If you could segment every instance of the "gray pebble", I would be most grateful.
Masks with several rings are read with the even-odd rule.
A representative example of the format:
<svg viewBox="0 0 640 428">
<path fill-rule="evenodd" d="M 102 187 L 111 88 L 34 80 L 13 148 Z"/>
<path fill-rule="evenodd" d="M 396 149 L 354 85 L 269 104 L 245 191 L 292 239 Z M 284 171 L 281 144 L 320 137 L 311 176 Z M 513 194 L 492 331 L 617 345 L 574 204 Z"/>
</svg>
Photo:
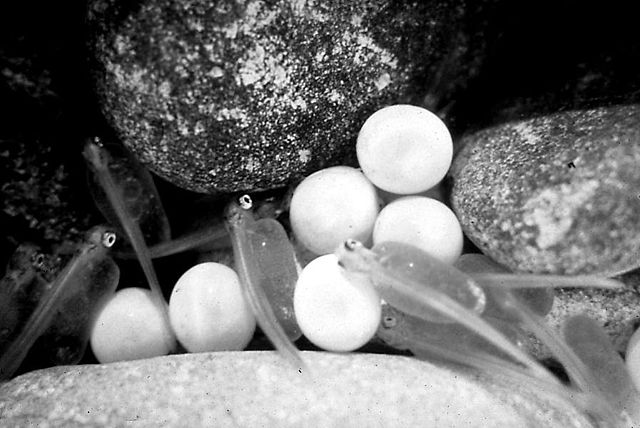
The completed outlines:
<svg viewBox="0 0 640 428">
<path fill-rule="evenodd" d="M 453 183 L 451 199 L 453 208 L 461 222 L 464 232 L 484 253 L 515 271 L 545 272 L 571 274 L 595 272 L 608 275 L 620 274 L 640 266 L 640 114 L 640 105 L 622 105 L 590 110 L 569 111 L 496 126 L 465 137 L 460 143 L 461 148 L 454 161 L 450 174 Z"/>
</svg>

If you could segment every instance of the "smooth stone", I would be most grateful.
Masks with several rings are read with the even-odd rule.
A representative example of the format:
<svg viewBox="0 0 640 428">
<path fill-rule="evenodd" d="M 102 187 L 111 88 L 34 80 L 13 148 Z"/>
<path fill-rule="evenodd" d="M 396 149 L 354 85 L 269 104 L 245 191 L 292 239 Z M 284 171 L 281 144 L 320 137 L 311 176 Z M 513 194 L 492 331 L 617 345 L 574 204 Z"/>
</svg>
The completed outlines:
<svg viewBox="0 0 640 428">
<path fill-rule="evenodd" d="M 471 6 L 463 1 L 408 2 L 398 5 L 389 0 L 325 1 L 189 1 L 147 0 L 132 5 L 112 0 L 94 0 L 90 5 L 89 20 L 93 29 L 94 76 L 103 112 L 122 141 L 158 175 L 185 189 L 208 193 L 279 188 L 320 168 L 353 161 L 355 137 L 367 117 L 382 106 L 400 102 L 438 106 L 447 104 L 468 79 L 478 71 L 486 38 L 475 34 L 484 28 L 482 19 L 495 2 L 483 1 Z M 467 20 L 480 21 L 472 26 Z"/>
<path fill-rule="evenodd" d="M 0 387 L 0 425 L 16 427 L 27 426 L 121 426 L 130 423 L 140 426 L 330 426 L 351 427 L 374 426 L 408 426 L 577 427 L 593 427 L 586 416 L 570 406 L 552 402 L 547 395 L 524 384 L 512 383 L 455 371 L 406 357 L 374 354 L 336 354 L 324 352 L 304 352 L 303 357 L 316 376 L 305 376 L 289 368 L 278 355 L 271 351 L 255 352 L 238 352 L 179 355 L 105 365 L 59 367 L 25 374 Z"/>
<path fill-rule="evenodd" d="M 621 105 L 597 109 L 569 111 L 499 125 L 464 137 L 450 171 L 452 186 L 451 202 L 466 235 L 476 246 L 493 259 L 515 271 L 545 272 L 566 274 L 595 273 L 614 275 L 629 271 L 640 266 L 640 223 L 638 219 L 640 208 L 640 105 Z"/>
</svg>

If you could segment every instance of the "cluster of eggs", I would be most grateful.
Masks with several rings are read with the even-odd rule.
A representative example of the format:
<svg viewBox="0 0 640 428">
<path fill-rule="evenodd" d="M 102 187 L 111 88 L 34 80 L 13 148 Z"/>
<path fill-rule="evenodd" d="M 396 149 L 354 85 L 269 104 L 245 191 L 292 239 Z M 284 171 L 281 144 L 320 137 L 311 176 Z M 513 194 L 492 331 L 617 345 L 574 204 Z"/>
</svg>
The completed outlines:
<svg viewBox="0 0 640 428">
<path fill-rule="evenodd" d="M 361 169 L 344 166 L 331 167 L 312 174 L 297 186 L 292 196 L 289 215 L 293 233 L 299 244 L 318 256 L 300 272 L 294 297 L 294 311 L 301 330 L 310 341 L 322 348 L 334 351 L 348 351 L 363 346 L 374 334 L 380 320 L 380 298 L 365 278 L 346 274 L 338 265 L 333 250 L 347 239 L 352 238 L 371 243 L 393 240 L 411 243 L 452 264 L 461 253 L 462 233 L 454 213 L 438 200 L 417 194 L 426 192 L 437 184 L 446 174 L 452 159 L 452 140 L 446 126 L 436 115 L 424 109 L 408 105 L 396 105 L 377 111 L 365 122 L 359 134 L 356 148 Z M 137 288 L 121 289 L 97 317 L 91 340 L 91 346 L 98 360 L 104 362 L 148 357 L 167 354 L 176 346 L 171 339 L 171 331 L 188 352 L 242 350 L 252 338 L 257 323 L 243 296 L 238 276 L 234 270 L 222 264 L 210 262 L 194 266 L 181 276 L 172 291 L 168 308 L 170 327 L 163 320 L 163 314 L 148 290 Z"/>
<path fill-rule="evenodd" d="M 356 149 L 360 169 L 342 166 L 328 168 L 314 173 L 301 182 L 293 193 L 289 213 L 293 234 L 299 242 L 319 257 L 311 261 L 302 271 L 295 289 L 294 311 L 303 334 L 318 347 L 333 351 L 351 351 L 363 345 L 371 339 L 378 327 L 381 311 L 380 300 L 366 275 L 348 273 L 340 267 L 333 251 L 346 240 L 352 238 L 368 244 L 390 241 L 411 244 L 447 263 L 453 263 L 461 254 L 463 237 L 460 225 L 454 213 L 444 203 L 425 195 L 445 177 L 452 159 L 452 139 L 446 126 L 436 115 L 422 108 L 406 105 L 396 105 L 379 110 L 365 122 L 359 134 Z"/>
<path fill-rule="evenodd" d="M 436 115 L 424 109 L 408 105 L 396 105 L 379 110 L 365 122 L 359 134 L 356 149 L 360 168 L 337 166 L 318 171 L 304 179 L 296 188 L 291 199 L 289 214 L 291 228 L 296 241 L 315 256 L 301 271 L 295 289 L 293 308 L 300 328 L 305 337 L 320 348 L 340 352 L 352 351 L 367 343 L 375 334 L 381 318 L 381 300 L 366 275 L 349 273 L 340 266 L 333 251 L 351 237 L 370 245 L 387 241 L 395 241 L 413 245 L 446 263 L 453 264 L 461 254 L 463 238 L 461 227 L 455 215 L 438 197 L 435 187 L 447 173 L 453 154 L 452 139 L 447 127 Z M 182 275 L 172 291 L 168 309 L 170 326 L 165 322 L 161 309 L 154 303 L 150 290 L 131 288 L 120 290 L 98 316 L 91 339 L 91 346 L 99 361 L 107 362 L 165 355 L 175 349 L 174 335 L 187 352 L 243 350 L 253 337 L 256 321 L 244 297 L 238 276 L 234 270 L 222 264 L 209 262 L 196 265 Z M 640 329 L 630 341 L 626 359 L 632 379 L 640 388 Z"/>
</svg>

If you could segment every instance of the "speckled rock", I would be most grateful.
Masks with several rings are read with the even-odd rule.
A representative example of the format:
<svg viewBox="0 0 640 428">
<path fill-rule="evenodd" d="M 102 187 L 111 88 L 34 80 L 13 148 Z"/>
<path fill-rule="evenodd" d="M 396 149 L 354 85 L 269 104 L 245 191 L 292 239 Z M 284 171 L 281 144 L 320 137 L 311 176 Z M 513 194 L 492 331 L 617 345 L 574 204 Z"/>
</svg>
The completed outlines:
<svg viewBox="0 0 640 428">
<path fill-rule="evenodd" d="M 428 2 L 377 0 L 338 1 L 330 0 L 298 1 L 219 0 L 197 1 L 146 0 L 131 5 L 113 0 L 94 0 L 88 14 L 96 35 L 92 47 L 96 55 L 95 78 L 104 113 L 122 140 L 157 174 L 182 187 L 199 192 L 250 190 L 275 188 L 320 168 L 345 162 L 345 156 L 352 156 L 354 140 L 363 121 L 378 108 L 396 102 L 426 103 L 435 108 L 450 101 L 459 87 L 478 70 L 481 47 L 486 38 L 467 33 L 467 16 L 479 20 L 489 0 L 467 5 L 464 0 L 435 0 Z"/>
<path fill-rule="evenodd" d="M 452 205 L 467 236 L 487 255 L 514 270 L 573 274 L 595 272 L 606 274 L 618 274 L 640 266 L 640 224 L 637 217 L 640 209 L 640 105 L 622 105 L 607 108 L 569 111 L 496 126 L 468 136 L 460 142 L 461 149 L 456 156 L 450 174 L 452 181 Z"/>
<path fill-rule="evenodd" d="M 615 348 L 624 355 L 631 335 L 640 325 L 640 294 L 638 290 L 639 279 L 626 276 L 622 280 L 627 285 L 627 289 L 616 291 L 608 291 L 591 289 L 564 289 L 556 291 L 556 298 L 551 312 L 547 317 L 548 324 L 553 327 L 559 328 L 568 317 L 580 314 L 584 314 L 597 321 L 607 332 Z M 550 356 L 547 349 L 539 348 L 531 351 L 538 357 L 545 357 Z"/>
<path fill-rule="evenodd" d="M 197 427 L 220 426 L 328 426 L 345 427 L 380 426 L 430 426 L 449 427 L 470 426 L 515 427 L 592 427 L 584 415 L 569 406 L 561 406 L 524 385 L 509 384 L 458 372 L 406 357 L 365 354 L 336 354 L 305 351 L 304 359 L 318 376 L 307 377 L 289 369 L 274 352 L 232 352 L 222 353 L 181 355 L 107 365 L 62 367 L 26 374 L 0 387 L 0 425 L 16 427 L 29 426 L 122 426 L 132 422 L 137 426 L 181 426 Z"/>
</svg>

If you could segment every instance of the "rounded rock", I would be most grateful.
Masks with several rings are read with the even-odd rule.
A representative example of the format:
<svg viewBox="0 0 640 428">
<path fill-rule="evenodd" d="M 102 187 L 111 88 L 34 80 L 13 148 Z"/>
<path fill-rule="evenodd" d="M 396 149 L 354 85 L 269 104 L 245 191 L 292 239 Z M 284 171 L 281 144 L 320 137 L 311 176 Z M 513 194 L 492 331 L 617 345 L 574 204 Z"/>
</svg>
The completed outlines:
<svg viewBox="0 0 640 428">
<path fill-rule="evenodd" d="M 186 189 L 209 193 L 276 188 L 324 167 L 344 163 L 345 157 L 352 158 L 357 131 L 368 116 L 383 106 L 399 102 L 438 104 L 477 71 L 476 49 L 469 47 L 477 41 L 466 33 L 465 21 L 472 14 L 463 0 L 439 0 L 428 4 L 385 0 L 342 2 L 331 0 L 308 2 L 285 0 L 274 2 L 248 1 L 142 1 L 134 7 L 112 0 L 93 0 L 89 10 L 95 56 L 94 76 L 103 112 L 122 141 L 157 174 Z"/>
<path fill-rule="evenodd" d="M 544 272 L 565 274 L 594 273 L 614 275 L 640 267 L 640 224 L 637 220 L 640 209 L 640 127 L 640 105 L 622 105 L 589 110 L 568 111 L 492 127 L 467 136 L 459 143 L 462 147 L 454 160 L 450 174 L 452 181 L 452 205 L 466 234 L 486 255 L 516 271 Z"/>
<path fill-rule="evenodd" d="M 369 426 L 476 426 L 509 427 L 533 426 L 590 428 L 595 426 L 584 413 L 527 383 L 499 379 L 456 370 L 407 357 L 375 354 L 341 354 L 325 352 L 303 352 L 302 357 L 317 375 L 309 376 L 292 375 L 291 371 L 274 351 L 246 352 L 188 354 L 101 365 L 67 366 L 32 372 L 0 385 L 0 413 L 5 426 L 45 425 L 58 427 L 75 426 L 120 426 L 130 421 L 139 421 L 142 426 L 193 427 L 226 426 L 277 426 L 281 427 L 322 426 L 358 427 Z"/>
</svg>

